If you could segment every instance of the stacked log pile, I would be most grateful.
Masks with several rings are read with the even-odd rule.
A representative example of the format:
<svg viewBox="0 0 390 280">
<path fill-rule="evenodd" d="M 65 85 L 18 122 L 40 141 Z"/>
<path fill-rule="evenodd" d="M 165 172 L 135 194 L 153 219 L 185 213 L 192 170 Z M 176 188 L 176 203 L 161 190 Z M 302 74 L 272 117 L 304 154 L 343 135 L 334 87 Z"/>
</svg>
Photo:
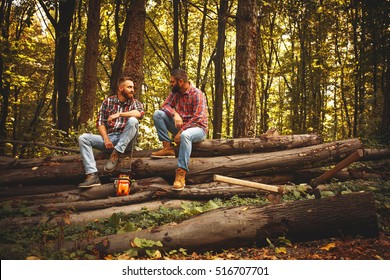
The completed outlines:
<svg viewBox="0 0 390 280">
<path fill-rule="evenodd" d="M 27 201 L 33 217 L 23 218 L 3 217 L 0 221 L 0 226 L 6 227 L 37 224 L 42 222 L 54 224 L 63 222 L 65 218 L 71 223 L 83 223 L 100 218 L 107 218 L 113 213 L 135 211 L 144 208 L 155 209 L 162 205 L 169 207 L 179 207 L 183 201 L 212 199 L 217 197 L 226 198 L 236 195 L 249 197 L 259 195 L 259 190 L 253 188 L 221 182 L 213 182 L 213 175 L 218 174 L 260 183 L 279 185 L 291 182 L 310 182 L 324 173 L 323 168 L 337 164 L 358 150 L 363 152 L 360 160 L 377 160 L 390 158 L 390 149 L 367 150 L 363 148 L 359 139 L 353 139 L 324 143 L 318 135 L 263 135 L 257 138 L 250 138 L 222 140 L 206 140 L 194 145 L 187 177 L 187 185 L 183 192 L 171 192 L 171 183 L 177 167 L 177 159 L 153 159 L 149 157 L 152 150 L 140 151 L 125 154 L 121 159 L 117 170 L 130 168 L 136 183 L 132 186 L 130 195 L 117 197 L 111 178 L 118 174 L 106 174 L 102 168 L 109 155 L 98 151 L 95 155 L 103 185 L 85 190 L 77 188 L 77 184 L 84 179 L 84 170 L 80 155 L 76 155 L 38 159 L 20 159 L 0 158 L 0 199 L 2 204 L 13 205 L 8 211 L 18 211 L 17 204 L 21 201 Z M 332 200 L 324 199 L 305 202 L 294 202 L 272 205 L 259 209 L 255 207 L 243 214 L 238 208 L 220 210 L 199 216 L 175 226 L 164 226 L 152 232 L 146 230 L 124 236 L 107 237 L 106 246 L 100 246 L 105 237 L 90 241 L 98 246 L 102 252 L 113 252 L 126 249 L 129 240 L 137 235 L 142 238 L 162 241 L 166 248 L 197 248 L 206 250 L 247 243 L 267 235 L 287 234 L 296 240 L 305 240 L 317 238 L 321 235 L 330 236 L 337 231 L 349 234 L 376 235 L 378 230 L 375 212 L 374 198 L 368 194 L 355 194 L 350 197 L 337 198 L 337 203 Z M 353 173 L 344 171 L 332 173 L 332 177 L 351 178 Z M 204 240 L 207 233 L 206 228 L 213 228 L 213 236 L 218 236 L 217 240 Z M 316 213 L 311 219 L 296 220 L 309 210 Z M 196 233 L 199 239 L 190 241 L 187 237 L 200 230 L 205 230 L 204 235 Z M 335 223 L 339 210 L 349 218 Z M 362 204 L 360 209 L 365 209 L 364 214 L 356 212 L 356 201 Z M 73 243 L 63 245 L 67 248 L 84 245 Z M 46 213 L 54 211 L 60 214 L 49 217 Z M 324 214 L 328 215 L 330 219 L 318 221 Z M 61 214 L 70 209 L 78 214 Z M 234 222 L 232 216 L 241 218 Z M 221 225 L 216 221 L 225 221 Z M 380 164 L 389 164 L 385 161 Z M 306 228 L 312 229 L 309 233 Z"/>
</svg>

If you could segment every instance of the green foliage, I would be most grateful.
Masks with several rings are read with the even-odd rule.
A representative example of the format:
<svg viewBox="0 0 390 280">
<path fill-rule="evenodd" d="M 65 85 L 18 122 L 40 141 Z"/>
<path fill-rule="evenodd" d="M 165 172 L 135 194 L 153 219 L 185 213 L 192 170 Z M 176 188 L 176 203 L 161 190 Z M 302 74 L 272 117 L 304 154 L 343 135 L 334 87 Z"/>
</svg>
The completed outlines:
<svg viewBox="0 0 390 280">
<path fill-rule="evenodd" d="M 286 253 L 286 249 L 285 246 L 293 247 L 291 241 L 284 237 L 279 237 L 273 242 L 268 238 L 266 238 L 267 243 L 268 243 L 270 248 L 275 251 L 275 253 L 279 254 L 280 253 Z"/>
</svg>

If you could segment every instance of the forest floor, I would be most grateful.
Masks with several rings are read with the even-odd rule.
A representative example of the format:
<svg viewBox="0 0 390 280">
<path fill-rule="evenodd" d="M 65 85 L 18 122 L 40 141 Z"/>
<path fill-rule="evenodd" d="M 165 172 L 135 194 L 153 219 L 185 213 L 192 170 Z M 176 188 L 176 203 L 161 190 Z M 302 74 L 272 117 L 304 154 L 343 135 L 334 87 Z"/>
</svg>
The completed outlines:
<svg viewBox="0 0 390 280">
<path fill-rule="evenodd" d="M 390 260 L 390 233 L 381 232 L 377 238 L 357 238 L 347 237 L 342 239 L 340 238 L 325 239 L 308 242 L 297 243 L 290 246 L 283 247 L 278 249 L 269 247 L 259 248 L 248 248 L 232 249 L 219 253 L 208 252 L 203 254 L 198 254 L 194 253 L 187 256 L 177 255 L 168 259 L 181 260 L 187 259 L 194 260 L 283 260 Z"/>
<path fill-rule="evenodd" d="M 105 259 L 143 259 L 180 260 L 390 260 L 390 180 L 367 181 L 357 180 L 344 182 L 338 182 L 335 187 L 341 192 L 371 191 L 375 194 L 379 229 L 379 235 L 374 238 L 363 238 L 359 236 L 348 236 L 324 239 L 307 242 L 292 242 L 286 238 L 280 237 L 276 240 L 267 240 L 268 245 L 261 247 L 256 247 L 233 249 L 228 249 L 218 252 L 192 253 L 182 249 L 177 252 L 164 252 L 152 257 L 144 255 L 134 257 L 125 252 L 114 255 L 102 256 L 89 252 L 78 252 L 60 256 L 57 251 L 52 252 L 48 251 L 39 253 L 29 250 L 28 244 L 42 244 L 49 241 L 56 242 L 64 237 L 64 232 L 57 227 L 52 228 L 28 227 L 16 231 L 4 228 L 0 230 L 0 259 Z M 146 211 L 142 213 L 132 213 L 127 219 L 139 219 L 134 221 L 137 228 L 142 224 L 146 227 L 151 227 L 157 218 L 170 217 L 163 223 L 168 223 L 174 221 L 168 220 L 182 215 L 183 210 L 162 209 L 159 213 Z M 111 218 L 101 223 L 92 223 L 94 231 L 100 231 L 102 235 L 112 234 L 118 231 L 122 225 L 116 224 Z M 66 230 L 67 238 L 74 239 L 82 232 L 86 232 L 92 230 L 79 226 Z M 252 203 L 244 199 L 239 198 L 223 202 L 226 207 L 226 203 Z"/>
</svg>

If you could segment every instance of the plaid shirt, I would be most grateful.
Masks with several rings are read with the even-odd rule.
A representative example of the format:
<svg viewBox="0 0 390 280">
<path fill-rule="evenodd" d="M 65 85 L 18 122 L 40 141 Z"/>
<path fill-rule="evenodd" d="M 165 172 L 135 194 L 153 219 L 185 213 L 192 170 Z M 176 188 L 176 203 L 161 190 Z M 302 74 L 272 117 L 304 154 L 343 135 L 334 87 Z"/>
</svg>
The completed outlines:
<svg viewBox="0 0 390 280">
<path fill-rule="evenodd" d="M 174 110 L 180 115 L 183 121 L 183 125 L 181 129 L 183 131 L 191 127 L 199 127 L 207 133 L 208 127 L 208 118 L 207 105 L 205 97 L 202 91 L 191 85 L 188 90 L 184 93 L 173 93 L 171 92 L 163 104 L 161 109 L 166 113 L 168 117 L 173 117 Z"/>
<path fill-rule="evenodd" d="M 111 133 L 116 132 L 122 133 L 125 127 L 128 117 L 120 117 L 112 121 L 108 122 L 107 120 L 109 116 L 115 114 L 115 113 L 126 112 L 134 110 L 138 110 L 141 114 L 141 118 L 145 115 L 144 111 L 143 104 L 134 98 L 123 103 L 119 101 L 118 97 L 116 96 L 111 96 L 105 99 L 102 104 L 99 111 L 96 126 L 105 125 L 106 129 L 107 129 L 107 133 Z"/>
</svg>

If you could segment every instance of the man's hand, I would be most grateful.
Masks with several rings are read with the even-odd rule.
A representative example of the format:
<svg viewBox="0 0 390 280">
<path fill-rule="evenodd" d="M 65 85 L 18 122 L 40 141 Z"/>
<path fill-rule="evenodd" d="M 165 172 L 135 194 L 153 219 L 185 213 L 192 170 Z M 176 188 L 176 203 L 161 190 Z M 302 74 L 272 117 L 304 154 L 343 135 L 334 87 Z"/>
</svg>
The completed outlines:
<svg viewBox="0 0 390 280">
<path fill-rule="evenodd" d="M 112 121 L 120 117 L 120 113 L 116 113 L 114 114 L 113 114 L 108 117 L 108 122 Z"/>
<path fill-rule="evenodd" d="M 107 139 L 104 139 L 104 144 L 106 148 L 107 149 L 113 149 L 114 147 L 114 146 L 110 139 L 109 138 L 105 138 Z"/>
<path fill-rule="evenodd" d="M 180 129 L 182 127 L 183 123 L 183 121 L 180 115 L 176 112 L 175 112 L 173 116 L 174 121 L 175 125 L 175 127 Z"/>
<path fill-rule="evenodd" d="M 182 131 L 180 130 L 176 135 L 174 138 L 174 142 L 178 145 L 180 144 L 181 140 L 181 135 Z"/>
</svg>

